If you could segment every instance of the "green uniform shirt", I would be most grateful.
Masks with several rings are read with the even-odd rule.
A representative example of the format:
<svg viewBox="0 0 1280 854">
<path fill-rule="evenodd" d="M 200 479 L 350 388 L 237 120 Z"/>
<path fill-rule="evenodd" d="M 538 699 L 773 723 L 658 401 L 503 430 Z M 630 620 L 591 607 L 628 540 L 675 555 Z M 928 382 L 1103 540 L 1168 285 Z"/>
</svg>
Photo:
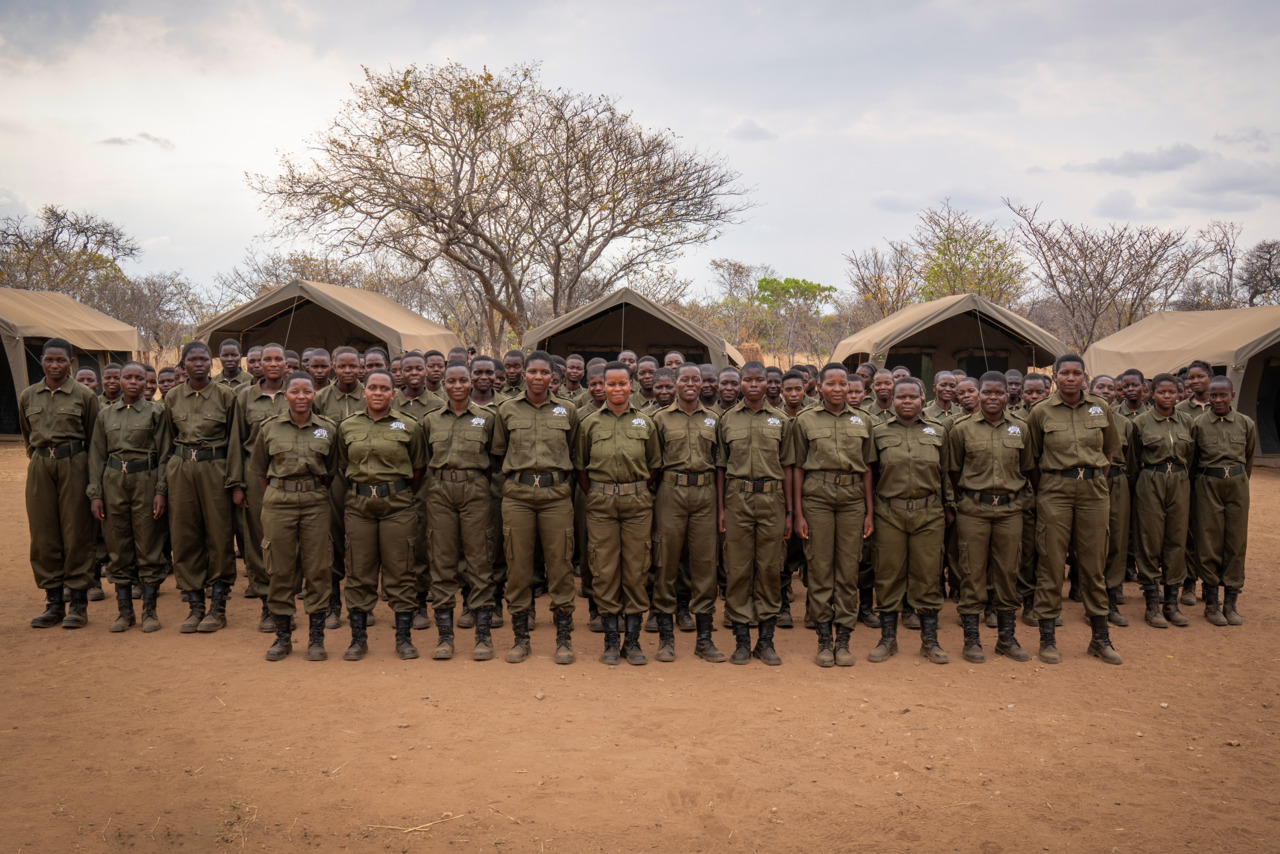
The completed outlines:
<svg viewBox="0 0 1280 854">
<path fill-rule="evenodd" d="M 239 392 L 244 386 L 252 384 L 252 377 L 247 370 L 241 369 L 234 379 L 228 377 L 224 374 L 220 374 L 212 379 L 214 382 L 231 387 L 233 391 Z"/>
<path fill-rule="evenodd" d="M 657 430 L 661 448 L 663 469 L 681 472 L 704 473 L 714 471 L 716 466 L 716 449 L 717 417 L 699 401 L 692 413 L 686 413 L 676 402 L 655 412 L 651 416 Z"/>
<path fill-rule="evenodd" d="M 350 482 L 369 485 L 411 479 L 415 471 L 426 467 L 426 446 L 422 429 L 419 423 L 393 408 L 385 416 L 375 421 L 364 411 L 353 415 L 338 424 L 338 468 Z"/>
<path fill-rule="evenodd" d="M 516 387 L 509 386 L 504 383 L 499 389 L 495 390 L 495 397 L 503 399 L 513 398 L 527 390 L 527 382 L 523 379 Z"/>
<path fill-rule="evenodd" d="M 1196 402 L 1194 397 L 1191 397 L 1179 402 L 1175 406 L 1175 411 L 1184 412 L 1192 417 L 1193 422 L 1202 415 L 1211 411 L 1211 406 L 1207 401 L 1203 405 Z"/>
<path fill-rule="evenodd" d="M 357 382 L 355 389 L 349 394 L 339 391 L 336 383 L 332 383 L 316 393 L 312 409 L 318 414 L 337 424 L 354 414 L 365 410 L 365 403 L 363 395 L 363 383 Z"/>
<path fill-rule="evenodd" d="M 1152 407 L 1149 401 L 1142 404 L 1138 410 L 1134 411 L 1129 408 L 1125 400 L 1119 398 L 1111 407 L 1114 414 L 1118 416 L 1122 416 L 1126 419 L 1131 421 L 1143 412 Z"/>
<path fill-rule="evenodd" d="M 1112 466 L 1113 470 L 1117 468 L 1128 475 L 1134 475 L 1137 469 L 1136 440 L 1134 426 L 1134 422 L 1126 418 L 1118 418 L 1114 421 L 1120 441 L 1119 451 L 1112 456 Z"/>
<path fill-rule="evenodd" d="M 119 401 L 102 409 L 96 422 L 89 452 L 89 482 L 86 494 L 89 499 L 103 498 L 102 485 L 103 472 L 108 458 L 114 458 L 123 462 L 150 459 L 160 463 L 166 460 L 172 451 L 171 437 L 163 406 L 155 401 L 140 400 L 129 406 Z M 155 490 L 157 494 L 167 495 L 165 467 L 159 464 Z"/>
<path fill-rule="evenodd" d="M 630 396 L 629 402 L 631 406 L 639 411 L 643 411 L 647 405 L 654 401 L 654 397 L 645 397 L 641 389 L 637 383 Z"/>
<path fill-rule="evenodd" d="M 949 410 L 944 410 L 940 407 L 935 399 L 925 406 L 922 414 L 926 418 L 936 421 L 945 421 L 956 418 L 961 417 L 965 414 L 963 409 L 957 401 L 954 400 Z"/>
<path fill-rule="evenodd" d="M 1133 424 L 1139 464 L 1144 465 L 1191 465 L 1194 448 L 1194 439 L 1192 435 L 1193 418 L 1187 413 L 1174 410 L 1172 417 L 1164 418 L 1152 407 L 1134 419 Z"/>
<path fill-rule="evenodd" d="M 397 390 L 392 407 L 420 422 L 425 415 L 445 405 L 442 399 L 435 394 L 424 389 L 423 393 L 416 398 L 409 399 L 403 390 Z"/>
<path fill-rule="evenodd" d="M 316 414 L 313 409 L 308 419 L 302 426 L 295 425 L 288 412 L 271 418 L 261 424 L 252 447 L 248 463 L 248 473 L 253 476 L 282 478 L 311 477 L 323 478 L 335 474 L 337 463 L 337 427 L 332 421 Z"/>
<path fill-rule="evenodd" d="M 960 473 L 959 488 L 989 494 L 1005 494 L 1019 491 L 1027 484 L 1023 472 L 1032 470 L 1035 466 L 1026 422 L 1005 412 L 994 426 L 984 417 L 977 415 L 956 420 L 950 427 L 948 434 L 949 471 Z"/>
<path fill-rule="evenodd" d="M 527 399 L 527 393 L 522 391 L 498 404 L 493 444 L 493 455 L 503 457 L 502 471 L 506 474 L 517 472 L 535 473 L 568 472 L 573 470 L 572 453 L 576 443 L 579 420 L 576 409 L 549 398 L 540 406 L 536 406 Z"/>
<path fill-rule="evenodd" d="M 597 404 L 595 400 L 588 394 L 576 408 L 577 415 L 580 423 L 588 415 L 597 410 L 604 405 L 603 402 Z"/>
<path fill-rule="evenodd" d="M 18 398 L 19 424 L 24 445 L 29 457 L 32 448 L 52 447 L 75 441 L 90 442 L 100 409 L 96 394 L 68 377 L 58 389 L 50 389 L 43 379 L 23 390 Z"/>
<path fill-rule="evenodd" d="M 1233 409 L 1221 418 L 1209 412 L 1193 422 L 1193 434 L 1195 442 L 1195 468 L 1213 468 L 1243 465 L 1251 472 L 1257 445 L 1256 425 L 1250 418 Z"/>
<path fill-rule="evenodd" d="M 202 389 L 195 392 L 187 382 L 173 387 L 164 398 L 164 405 L 174 444 L 196 448 L 229 448 L 237 406 L 236 393 L 228 386 L 210 382 Z"/>
<path fill-rule="evenodd" d="M 1033 451 L 1042 470 L 1060 470 L 1083 467 L 1103 469 L 1108 466 L 1108 458 L 1115 456 L 1119 450 L 1119 437 L 1114 422 L 1114 415 L 1103 399 L 1088 393 L 1082 393 L 1080 402 L 1074 408 L 1063 401 L 1059 392 L 1056 391 L 1033 408 L 1028 419 Z"/>
<path fill-rule="evenodd" d="M 874 397 L 868 397 L 864 402 L 863 407 L 866 412 L 871 416 L 875 424 L 884 423 L 896 419 L 896 414 L 892 406 L 886 409 L 881 409 L 878 403 Z"/>
<path fill-rule="evenodd" d="M 795 455 L 792 420 L 784 413 L 765 404 L 757 411 L 752 411 L 743 400 L 720 417 L 717 434 L 717 465 L 726 470 L 726 477 L 750 480 L 783 479 L 785 469 L 794 465 Z"/>
<path fill-rule="evenodd" d="M 618 416 L 607 405 L 588 415 L 579 426 L 576 443 L 575 465 L 577 469 L 585 472 L 590 480 L 612 483 L 631 483 L 648 479 L 651 472 L 662 467 L 662 453 L 657 430 L 652 420 L 632 403 Z"/>
<path fill-rule="evenodd" d="M 934 493 L 941 495 L 943 488 L 943 472 L 949 469 L 949 455 L 946 440 L 946 428 L 935 422 L 919 418 L 908 425 L 895 418 L 874 427 L 873 436 L 878 464 L 876 494 L 885 499 L 919 499 Z"/>
<path fill-rule="evenodd" d="M 570 391 L 566 387 L 562 386 L 560 393 L 561 396 L 568 400 L 576 406 L 580 406 L 583 401 L 589 397 L 589 391 L 586 385 L 582 384 L 578 389 Z"/>
<path fill-rule="evenodd" d="M 1028 409 L 1023 401 L 1019 400 L 1016 404 L 1011 404 L 1006 407 L 1006 413 L 1017 417 L 1025 421 L 1028 416 Z"/>
<path fill-rule="evenodd" d="M 110 406 L 121 399 L 123 393 L 120 393 L 113 401 L 106 398 L 105 394 L 101 394 L 97 395 L 100 411 Z"/>
<path fill-rule="evenodd" d="M 421 420 L 429 455 L 427 465 L 431 469 L 472 470 L 487 470 L 492 468 L 490 450 L 493 438 L 496 414 L 493 409 L 468 401 L 467 407 L 462 414 L 456 414 L 447 406 L 435 409 L 427 413 Z"/>
<path fill-rule="evenodd" d="M 245 467 L 262 424 L 270 419 L 287 412 L 288 407 L 282 386 L 273 396 L 259 384 L 247 384 L 239 387 L 236 393 L 237 405 L 232 431 L 242 453 L 230 456 L 228 480 L 240 486 L 247 486 Z M 235 389 L 236 385 L 226 386 Z"/>
<path fill-rule="evenodd" d="M 873 426 L 862 411 L 846 404 L 838 414 L 833 414 L 825 405 L 807 408 L 801 411 L 794 420 L 795 464 L 807 471 L 824 471 L 861 474 L 869 470 L 869 465 L 877 460 L 872 434 Z"/>
</svg>

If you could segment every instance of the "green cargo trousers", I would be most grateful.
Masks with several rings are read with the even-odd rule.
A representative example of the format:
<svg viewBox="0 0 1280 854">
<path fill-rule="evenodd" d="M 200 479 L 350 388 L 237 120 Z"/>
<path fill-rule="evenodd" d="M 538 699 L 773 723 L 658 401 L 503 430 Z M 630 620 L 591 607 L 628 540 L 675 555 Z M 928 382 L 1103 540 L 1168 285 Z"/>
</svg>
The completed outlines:
<svg viewBox="0 0 1280 854">
<path fill-rule="evenodd" d="M 377 603 L 380 579 L 392 610 L 397 613 L 412 613 L 416 607 L 416 578 L 414 572 L 414 551 L 418 534 L 413 492 L 409 489 L 384 497 L 357 495 L 356 484 L 349 484 L 345 518 L 346 552 L 345 596 L 348 610 L 370 613 Z"/>
<path fill-rule="evenodd" d="M 416 581 L 415 593 L 430 592 L 432 588 L 431 561 L 428 527 L 428 493 L 431 483 L 425 478 L 415 496 L 414 504 L 418 537 L 415 545 L 414 570 Z"/>
<path fill-rule="evenodd" d="M 243 557 L 248 580 L 246 594 L 249 598 L 265 598 L 268 594 L 268 571 L 265 565 L 263 543 L 265 528 L 262 518 L 264 495 L 257 476 L 251 473 L 246 479 L 245 497 L 247 505 L 239 516 L 242 524 L 243 548 Z"/>
<path fill-rule="evenodd" d="M 726 583 L 726 615 L 731 623 L 742 624 L 776 618 L 781 606 L 781 570 L 785 553 L 785 543 L 782 536 L 786 520 L 785 495 L 780 487 L 774 492 L 748 493 L 740 490 L 742 482 L 734 478 L 727 478 L 725 488 L 724 566 Z"/>
<path fill-rule="evenodd" d="M 473 611 L 493 608 L 495 589 L 490 522 L 492 512 L 489 479 L 481 472 L 445 472 L 446 476 L 460 475 L 468 479 L 458 481 L 442 479 L 433 471 L 429 473 L 426 507 L 430 553 L 430 588 L 432 605 L 437 611 L 454 609 L 459 588 L 465 585 L 468 589 L 465 606 Z"/>
<path fill-rule="evenodd" d="M 1021 559 L 1024 496 L 1015 497 L 1011 503 L 997 507 L 977 502 L 962 493 L 956 509 L 956 529 L 958 541 L 958 557 L 961 580 L 961 598 L 957 611 L 963 615 L 983 615 L 990 596 L 989 587 L 993 590 L 995 611 L 1012 612 L 1020 606 L 1017 590 L 1017 582 Z"/>
<path fill-rule="evenodd" d="M 1131 495 L 1127 479 L 1122 473 L 1109 478 L 1109 533 L 1106 570 L 1106 588 L 1111 589 L 1121 587 L 1125 579 L 1129 549 L 1131 513 Z"/>
<path fill-rule="evenodd" d="M 904 602 L 922 616 L 938 613 L 944 603 L 939 581 L 943 558 L 945 520 L 940 498 L 936 495 L 929 496 L 927 506 L 910 510 L 893 507 L 889 500 L 876 495 L 874 505 L 877 544 L 875 579 L 877 612 L 901 612 Z"/>
<path fill-rule="evenodd" d="M 166 561 L 163 554 L 163 521 L 156 520 L 153 515 L 157 470 L 129 473 L 108 467 L 104 470 L 102 488 L 105 517 L 103 528 L 109 550 L 108 580 L 115 585 L 158 585 L 166 578 Z"/>
<path fill-rule="evenodd" d="M 86 590 L 92 584 L 95 555 L 95 542 L 99 527 L 92 515 L 86 493 L 88 482 L 88 454 L 83 452 L 59 460 L 36 453 L 28 462 L 25 494 L 30 536 L 30 561 L 36 584 L 43 589 L 55 589 L 65 586 L 73 590 Z"/>
<path fill-rule="evenodd" d="M 654 506 L 655 534 L 653 538 L 656 568 L 652 597 L 652 607 L 657 613 L 674 614 L 677 606 L 678 578 L 681 571 L 681 556 L 687 550 L 687 568 L 691 595 L 690 610 L 693 614 L 714 614 L 717 592 L 716 488 L 713 471 L 707 484 L 687 486 L 661 481 L 659 485 Z"/>
<path fill-rule="evenodd" d="M 345 566 L 346 553 L 345 542 L 345 516 L 347 483 L 344 475 L 340 472 L 334 475 L 329 488 L 330 498 L 330 536 L 333 547 L 332 575 L 341 580 L 346 575 Z"/>
<path fill-rule="evenodd" d="M 631 615 L 644 613 L 649 607 L 646 582 L 651 559 L 653 506 L 653 497 L 645 484 L 640 483 L 638 492 L 626 495 L 607 494 L 596 491 L 595 483 L 585 497 L 588 537 L 588 548 L 593 575 L 592 589 L 599 612 L 606 614 Z"/>
<path fill-rule="evenodd" d="M 540 542 L 545 563 L 548 591 L 553 612 L 574 611 L 574 579 L 571 562 L 574 544 L 574 518 L 570 484 L 566 482 L 544 487 L 521 484 L 513 476 L 503 484 L 502 517 L 502 536 L 507 565 L 506 595 L 512 615 L 526 614 L 531 610 L 534 578 L 535 546 Z"/>
<path fill-rule="evenodd" d="M 1245 563 L 1250 503 L 1249 478 L 1245 475 L 1226 478 L 1216 478 L 1201 474 L 1195 478 L 1194 487 L 1195 493 L 1193 526 L 1195 533 L 1202 582 L 1211 587 L 1220 585 L 1230 590 L 1242 590 L 1245 578 Z"/>
<path fill-rule="evenodd" d="M 1017 579 L 1017 594 L 1020 600 L 1035 593 L 1037 586 L 1037 578 L 1038 556 L 1036 540 L 1037 519 L 1036 508 L 1036 498 L 1032 496 L 1022 501 L 1022 529 L 1021 548 Z"/>
<path fill-rule="evenodd" d="M 306 581 L 304 607 L 306 614 L 324 613 L 327 609 L 332 583 L 332 561 L 333 549 L 330 537 L 330 496 L 324 488 L 302 492 L 285 491 L 269 485 L 263 497 L 261 521 L 264 532 L 262 547 L 267 585 L 265 593 L 269 610 L 274 615 L 292 615 L 296 613 L 296 592 L 301 581 Z"/>
<path fill-rule="evenodd" d="M 1062 587 L 1068 550 L 1074 557 L 1086 616 L 1104 616 L 1109 612 L 1105 580 L 1107 545 L 1107 528 L 1110 512 L 1110 502 L 1107 479 L 1098 476 L 1087 480 L 1047 473 L 1041 477 L 1037 499 L 1036 539 L 1038 556 L 1036 589 L 1033 616 L 1038 620 L 1055 619 L 1062 614 Z"/>
<path fill-rule="evenodd" d="M 1137 511 L 1139 544 L 1138 571 L 1140 583 L 1146 586 L 1162 583 L 1166 585 L 1180 585 L 1186 577 L 1186 550 L 1190 503 L 1190 483 L 1187 471 L 1177 472 L 1145 469 L 1139 473 L 1134 495 Z"/>
<path fill-rule="evenodd" d="M 826 482 L 815 476 L 806 476 L 802 488 L 801 505 L 808 527 L 808 539 L 802 541 L 807 565 L 807 612 L 809 619 L 819 623 L 833 622 L 838 626 L 854 630 L 857 621 L 859 569 L 863 545 L 862 531 L 866 515 L 863 481 L 859 475 L 853 485 L 839 485 Z"/>
<path fill-rule="evenodd" d="M 227 464 L 225 458 L 200 461 L 182 459 L 176 455 L 170 458 L 166 471 L 168 485 L 169 517 L 174 571 L 179 589 L 186 591 L 202 591 L 217 580 L 233 587 L 236 578 L 233 533 L 232 501 L 225 485 Z"/>
</svg>

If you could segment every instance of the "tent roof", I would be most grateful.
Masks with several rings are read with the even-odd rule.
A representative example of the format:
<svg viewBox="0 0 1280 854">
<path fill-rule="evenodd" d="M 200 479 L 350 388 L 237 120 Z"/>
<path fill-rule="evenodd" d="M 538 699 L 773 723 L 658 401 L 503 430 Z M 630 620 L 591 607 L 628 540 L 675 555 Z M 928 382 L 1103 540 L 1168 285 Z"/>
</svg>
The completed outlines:
<svg viewBox="0 0 1280 854">
<path fill-rule="evenodd" d="M 1162 311 L 1154 313 L 1118 332 L 1091 345 L 1084 355 L 1087 370 L 1092 375 L 1122 371 L 1129 368 L 1136 368 L 1148 375 L 1180 369 L 1197 358 L 1213 365 L 1243 365 L 1254 355 L 1280 341 L 1280 306 L 1260 306 L 1249 308 L 1194 312 Z"/>
<path fill-rule="evenodd" d="M 268 323 L 301 305 L 313 304 L 384 341 L 395 352 L 437 349 L 443 352 L 462 344 L 461 340 L 446 328 L 425 318 L 383 295 L 364 290 L 305 280 L 296 280 L 276 288 L 201 325 L 195 331 L 196 337 L 206 340 L 243 334 Z"/>
<path fill-rule="evenodd" d="M 62 293 L 0 288 L 0 330 L 16 338 L 65 338 L 76 348 L 86 351 L 112 351 L 138 353 L 146 349 L 141 336 L 135 328 L 82 304 L 71 297 Z"/>
<path fill-rule="evenodd" d="M 976 294 L 959 294 L 908 306 L 846 338 L 837 345 L 831 361 L 841 362 L 853 355 L 865 353 L 871 356 L 886 355 L 893 346 L 944 320 L 970 312 L 976 312 L 989 322 L 1003 328 L 1013 336 L 1026 342 L 1056 358 L 1067 350 L 1061 341 L 1030 321 Z"/>
<path fill-rule="evenodd" d="M 623 304 L 631 305 L 657 317 L 689 337 L 701 342 L 710 353 L 723 353 L 731 363 L 741 365 L 745 360 L 735 347 L 722 338 L 657 304 L 628 287 L 620 287 L 597 299 L 529 331 L 523 337 L 522 344 L 526 349 L 536 347 L 539 343 L 582 323 L 610 309 Z"/>
</svg>

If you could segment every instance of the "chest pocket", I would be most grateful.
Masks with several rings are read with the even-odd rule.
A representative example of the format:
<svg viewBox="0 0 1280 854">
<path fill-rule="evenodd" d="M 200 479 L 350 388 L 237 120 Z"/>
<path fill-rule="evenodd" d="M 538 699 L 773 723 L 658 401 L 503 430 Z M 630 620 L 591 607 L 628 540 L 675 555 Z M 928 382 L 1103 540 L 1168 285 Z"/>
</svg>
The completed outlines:
<svg viewBox="0 0 1280 854">
<path fill-rule="evenodd" d="M 1009 436 L 1002 439 L 1002 443 L 1005 448 L 1017 449 L 1021 449 L 1025 447 L 1025 442 L 1023 436 Z"/>
<path fill-rule="evenodd" d="M 151 448 L 154 444 L 155 427 L 149 419 L 130 426 L 126 432 L 128 442 L 135 448 Z"/>
<path fill-rule="evenodd" d="M 650 432 L 648 426 L 631 426 L 624 428 L 623 432 L 627 439 L 642 443 L 648 440 Z"/>
<path fill-rule="evenodd" d="M 294 446 L 292 442 L 283 438 L 277 438 L 268 439 L 267 446 L 267 450 L 270 456 L 275 457 L 283 454 L 290 453 L 294 450 Z"/>
</svg>

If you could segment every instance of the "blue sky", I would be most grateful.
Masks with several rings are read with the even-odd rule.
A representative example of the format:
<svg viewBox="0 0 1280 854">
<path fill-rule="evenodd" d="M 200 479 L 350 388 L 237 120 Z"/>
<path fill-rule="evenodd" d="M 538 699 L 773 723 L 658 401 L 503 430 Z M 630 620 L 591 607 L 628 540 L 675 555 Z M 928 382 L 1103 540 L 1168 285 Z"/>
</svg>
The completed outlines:
<svg viewBox="0 0 1280 854">
<path fill-rule="evenodd" d="M 719 256 L 772 265 L 782 274 L 842 286 L 845 253 L 910 234 L 917 210 L 949 196 L 954 206 L 1006 221 L 1000 198 L 1042 204 L 1043 215 L 1093 223 L 1122 219 L 1196 229 L 1215 217 L 1243 223 L 1248 244 L 1280 233 L 1280 3 L 958 2 L 809 3 L 363 2 L 99 2 L 88 0 L 9 1 L 0 14 L 0 216 L 33 212 L 47 202 L 95 212 L 124 225 L 146 249 L 137 270 L 181 269 L 201 283 L 238 262 L 253 240 L 270 228 L 243 173 L 273 171 L 280 152 L 296 152 L 331 120 L 362 70 L 455 60 L 472 67 L 540 61 L 545 84 L 613 95 L 643 123 L 672 129 L 687 145 L 720 153 L 742 176 L 758 206 L 716 243 L 688 254 L 679 269 L 700 284 L 708 280 L 707 262 Z"/>
</svg>

